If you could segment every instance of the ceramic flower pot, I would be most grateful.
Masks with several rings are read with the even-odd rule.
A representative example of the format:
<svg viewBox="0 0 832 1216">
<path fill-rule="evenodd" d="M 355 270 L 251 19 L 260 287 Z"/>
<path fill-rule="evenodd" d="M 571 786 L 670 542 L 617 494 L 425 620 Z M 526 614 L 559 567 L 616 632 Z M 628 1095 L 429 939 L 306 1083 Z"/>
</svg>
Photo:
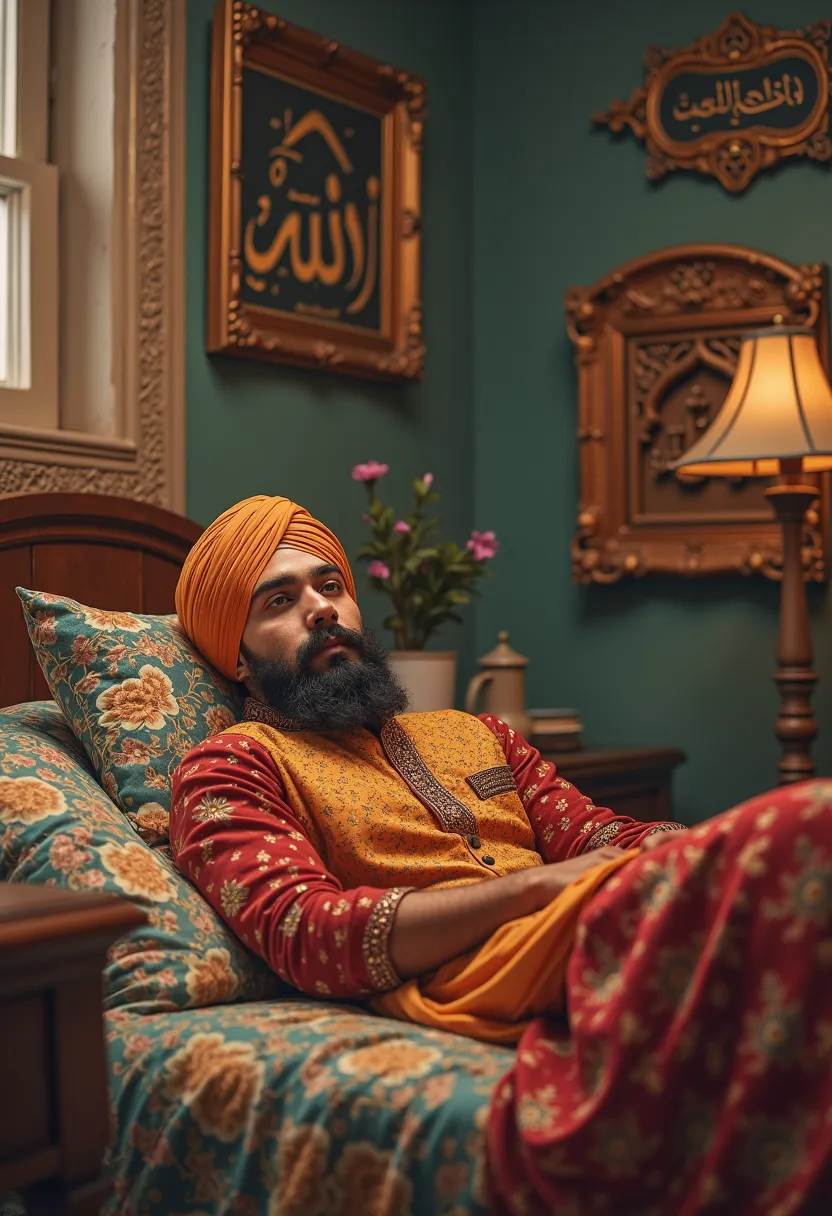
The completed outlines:
<svg viewBox="0 0 832 1216">
<path fill-rule="evenodd" d="M 389 656 L 391 665 L 408 692 L 411 712 L 423 712 L 449 709 L 454 708 L 458 652 L 415 651 L 392 651 Z"/>
</svg>

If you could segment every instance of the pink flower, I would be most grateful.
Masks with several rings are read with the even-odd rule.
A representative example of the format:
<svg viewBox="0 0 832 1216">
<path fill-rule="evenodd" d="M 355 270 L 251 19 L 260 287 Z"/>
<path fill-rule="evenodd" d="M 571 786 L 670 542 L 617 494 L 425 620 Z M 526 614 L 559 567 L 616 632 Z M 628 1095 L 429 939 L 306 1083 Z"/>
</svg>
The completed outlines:
<svg viewBox="0 0 832 1216">
<path fill-rule="evenodd" d="M 393 532 L 401 534 L 406 534 L 411 532 L 411 527 L 407 522 L 400 520 L 393 525 Z"/>
<path fill-rule="evenodd" d="M 361 517 L 362 523 L 369 524 L 371 521 L 371 516 L 365 512 Z"/>
<path fill-rule="evenodd" d="M 352 478 L 357 481 L 362 482 L 369 482 L 374 481 L 384 476 L 389 471 L 389 466 L 375 461 L 368 461 L 368 462 L 356 465 L 352 471 Z"/>
<path fill-rule="evenodd" d="M 474 530 L 466 546 L 468 550 L 472 552 L 475 560 L 482 561 L 492 558 L 496 555 L 499 547 L 494 531 L 481 532 Z"/>
<path fill-rule="evenodd" d="M 423 476 L 422 480 L 427 488 L 430 488 L 434 479 L 434 475 L 430 472 L 426 472 Z"/>
<path fill-rule="evenodd" d="M 383 562 L 379 560 L 374 560 L 369 564 L 368 573 L 370 577 L 386 580 L 390 577 L 390 571 L 387 565 Z"/>
</svg>

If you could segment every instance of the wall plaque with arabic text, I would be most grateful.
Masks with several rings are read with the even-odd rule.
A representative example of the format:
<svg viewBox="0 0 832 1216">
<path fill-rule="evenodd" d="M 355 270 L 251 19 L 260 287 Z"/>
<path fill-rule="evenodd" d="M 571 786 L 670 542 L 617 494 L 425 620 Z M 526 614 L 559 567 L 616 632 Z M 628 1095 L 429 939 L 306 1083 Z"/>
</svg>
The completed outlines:
<svg viewBox="0 0 832 1216">
<path fill-rule="evenodd" d="M 828 50 L 832 22 L 822 19 L 803 30 L 788 31 L 752 23 L 742 13 L 734 13 L 715 31 L 678 52 L 652 47 L 645 52 L 646 78 L 626 102 L 614 101 L 608 111 L 593 118 L 618 133 L 628 126 L 648 149 L 647 176 L 656 181 L 674 169 L 687 169 L 713 176 L 731 193 L 742 192 L 758 172 L 789 156 L 806 156 L 824 162 L 832 159 L 832 142 L 829 137 L 829 77 Z"/>
<path fill-rule="evenodd" d="M 420 294 L 421 139 L 425 107 L 425 82 L 288 23 L 241 0 L 220 0 L 215 9 L 212 75 L 210 235 L 207 350 L 375 377 L 413 379 L 421 376 L 424 358 Z"/>
</svg>

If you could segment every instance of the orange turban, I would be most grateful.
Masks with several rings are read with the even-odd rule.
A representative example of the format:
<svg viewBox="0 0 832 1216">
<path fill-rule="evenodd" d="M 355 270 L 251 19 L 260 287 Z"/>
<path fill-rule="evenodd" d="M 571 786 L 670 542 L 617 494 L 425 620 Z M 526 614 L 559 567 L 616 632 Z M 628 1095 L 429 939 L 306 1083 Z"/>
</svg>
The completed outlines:
<svg viewBox="0 0 832 1216">
<path fill-rule="evenodd" d="M 185 631 L 199 652 L 218 670 L 230 679 L 236 679 L 240 643 L 249 613 L 252 596 L 260 576 L 278 546 L 282 544 L 318 556 L 322 562 L 337 565 L 343 572 L 348 593 L 355 599 L 355 585 L 346 554 L 334 534 L 302 507 L 287 498 L 258 495 L 239 502 L 220 515 L 198 539 L 185 560 L 175 592 L 176 612 Z"/>
</svg>

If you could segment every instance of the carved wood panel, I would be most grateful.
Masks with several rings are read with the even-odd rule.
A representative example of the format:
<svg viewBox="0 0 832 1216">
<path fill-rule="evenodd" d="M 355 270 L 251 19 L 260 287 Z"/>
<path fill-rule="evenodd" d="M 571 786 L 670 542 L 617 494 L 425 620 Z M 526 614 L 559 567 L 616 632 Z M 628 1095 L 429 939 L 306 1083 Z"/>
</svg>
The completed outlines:
<svg viewBox="0 0 832 1216">
<path fill-rule="evenodd" d="M 797 266 L 755 250 L 729 245 L 688 245 L 669 248 L 625 264 L 589 288 L 571 288 L 566 295 L 567 328 L 573 343 L 578 372 L 580 481 L 580 501 L 572 554 L 573 579 L 580 582 L 611 582 L 652 571 L 696 575 L 734 571 L 780 578 L 780 533 L 763 495 L 769 480 L 756 478 L 695 478 L 667 467 L 687 450 L 715 418 L 733 379 L 742 333 L 771 324 L 799 324 L 814 327 L 824 365 L 828 367 L 827 269 L 820 264 Z M 818 506 L 807 514 L 803 559 L 807 578 L 824 581 L 828 564 L 829 475 L 813 479 L 821 491 Z"/>
</svg>

